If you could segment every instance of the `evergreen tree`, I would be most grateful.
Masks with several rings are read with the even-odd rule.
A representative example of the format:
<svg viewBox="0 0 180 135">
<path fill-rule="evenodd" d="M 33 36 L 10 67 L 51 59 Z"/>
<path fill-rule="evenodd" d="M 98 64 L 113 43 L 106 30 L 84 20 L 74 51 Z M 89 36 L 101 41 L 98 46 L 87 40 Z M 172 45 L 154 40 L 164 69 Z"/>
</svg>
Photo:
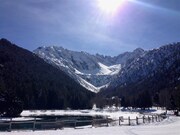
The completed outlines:
<svg viewBox="0 0 180 135">
<path fill-rule="evenodd" d="M 152 107 L 152 100 L 150 95 L 148 91 L 142 91 L 144 92 L 140 93 L 136 102 L 137 104 L 136 103 L 137 107 L 138 107 L 143 109 Z"/>
<path fill-rule="evenodd" d="M 2 91 L 4 92 L 0 93 L 0 115 L 2 116 L 6 116 L 10 117 L 19 116 L 23 109 L 23 107 L 22 103 L 13 91 Z"/>
<path fill-rule="evenodd" d="M 158 107 L 160 104 L 159 94 L 160 93 L 156 92 L 153 98 L 153 101 L 154 105 Z"/>
<path fill-rule="evenodd" d="M 175 110 L 176 110 L 175 100 L 173 95 L 171 95 L 170 98 L 170 105 L 168 109 Z"/>
</svg>

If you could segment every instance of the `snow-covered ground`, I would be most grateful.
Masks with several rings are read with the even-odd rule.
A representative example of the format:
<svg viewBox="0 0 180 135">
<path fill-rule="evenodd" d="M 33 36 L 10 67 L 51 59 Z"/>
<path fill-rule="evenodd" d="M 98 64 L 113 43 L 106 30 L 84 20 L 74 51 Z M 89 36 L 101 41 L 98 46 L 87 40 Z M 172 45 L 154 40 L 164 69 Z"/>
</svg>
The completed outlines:
<svg viewBox="0 0 180 135">
<path fill-rule="evenodd" d="M 69 115 L 70 116 L 102 116 L 110 118 L 116 120 L 114 119 L 119 119 L 119 117 L 129 118 L 128 117 L 130 116 L 132 118 L 136 118 L 137 115 L 139 117 L 143 115 L 138 112 L 122 111 L 108 110 L 108 109 L 106 110 L 101 110 L 97 111 L 93 110 L 54 110 L 42 111 L 38 110 L 36 111 L 32 111 L 26 110 L 28 111 L 23 111 L 21 114 L 21 116 L 25 117 L 30 116 L 48 115 L 50 115 L 57 116 L 55 115 L 61 116 L 65 116 L 63 115 L 67 116 Z"/>
<path fill-rule="evenodd" d="M 165 110 L 160 110 L 162 109 L 156 110 L 156 108 L 153 108 L 149 110 L 145 111 L 144 110 L 142 115 L 141 110 L 124 110 L 121 108 L 117 108 L 113 106 L 114 107 L 102 109 L 83 110 L 25 110 L 21 113 L 21 117 L 13 118 L 0 118 L 0 122 L 2 120 L 7 120 L 7 121 L 12 119 L 14 121 L 32 120 L 35 118 L 33 117 L 32 119 L 31 116 L 42 116 L 40 115 L 47 116 L 101 116 L 112 119 L 113 120 L 118 120 L 120 116 L 126 119 L 129 117 L 132 119 L 135 119 L 136 117 L 140 118 L 145 114 L 160 114 L 165 112 Z"/>
<path fill-rule="evenodd" d="M 133 126 L 122 126 L 104 127 L 92 128 L 76 129 L 72 129 L 54 130 L 38 131 L 32 132 L 34 131 L 22 131 L 4 132 L 0 132 L 1 135 L 59 135 L 57 134 L 62 135 L 180 135 L 180 118 L 172 116 L 159 123 L 154 123 L 145 125 Z"/>
<path fill-rule="evenodd" d="M 0 118 L 0 121 L 8 121 L 12 120 L 15 121 L 19 121 L 34 120 L 34 115 L 35 116 L 42 116 L 40 115 L 47 116 L 91 116 L 93 117 L 98 116 L 102 116 L 106 118 L 108 118 L 114 120 L 118 120 L 120 116 L 126 119 L 130 116 L 131 119 L 135 119 L 136 117 L 140 117 L 139 118 L 143 116 L 143 114 L 140 114 L 139 111 L 121 111 L 121 110 L 114 107 L 111 108 L 107 108 L 102 110 L 69 110 L 26 110 L 21 113 L 21 117 L 13 118 Z M 161 110 L 158 112 L 158 111 L 152 112 L 155 113 L 157 112 L 160 113 L 165 112 Z M 33 117 L 31 117 L 32 115 Z"/>
<path fill-rule="evenodd" d="M 1 132 L 0 131 L 0 135 L 55 135 L 59 134 L 64 135 L 102 135 L 100 134 L 107 135 L 180 135 L 180 117 L 176 117 L 172 115 L 169 115 L 169 117 L 160 122 L 158 122 L 142 124 L 134 126 L 120 126 L 117 124 L 112 126 L 111 123 L 109 127 L 98 127 L 96 128 L 91 126 L 81 127 L 77 129 L 69 128 L 65 128 L 62 130 L 52 130 L 38 131 L 34 131 L 34 132 L 30 130 L 24 131 Z M 122 116 L 126 119 L 129 115 L 131 118 L 135 118 L 136 116 L 140 117 L 143 115 L 137 112 L 139 111 L 120 111 L 108 110 L 109 109 L 101 111 L 89 110 L 63 110 L 43 111 L 23 111 L 22 116 L 41 115 L 68 115 L 73 116 L 71 115 L 78 116 L 90 116 L 103 115 L 103 116 L 111 118 L 115 120 Z M 152 109 L 152 110 L 147 111 L 147 113 L 154 113 L 159 114 L 165 111 L 163 110 L 157 110 Z"/>
</svg>

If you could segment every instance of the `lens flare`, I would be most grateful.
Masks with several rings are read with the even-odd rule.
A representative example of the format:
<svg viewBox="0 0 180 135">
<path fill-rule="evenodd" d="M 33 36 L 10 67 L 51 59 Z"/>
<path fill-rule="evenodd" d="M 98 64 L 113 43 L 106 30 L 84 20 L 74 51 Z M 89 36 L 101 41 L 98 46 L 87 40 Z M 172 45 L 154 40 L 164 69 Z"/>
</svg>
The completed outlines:
<svg viewBox="0 0 180 135">
<path fill-rule="evenodd" d="M 116 12 L 125 0 L 98 0 L 98 5 L 101 10 L 106 13 L 111 13 L 111 14 Z"/>
</svg>

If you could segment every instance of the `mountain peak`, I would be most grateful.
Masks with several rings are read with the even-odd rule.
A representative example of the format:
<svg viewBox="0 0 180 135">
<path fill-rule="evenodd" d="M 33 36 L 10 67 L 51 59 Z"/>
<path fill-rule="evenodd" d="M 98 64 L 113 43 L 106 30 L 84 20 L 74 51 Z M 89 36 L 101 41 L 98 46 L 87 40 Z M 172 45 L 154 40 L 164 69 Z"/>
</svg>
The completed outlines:
<svg viewBox="0 0 180 135">
<path fill-rule="evenodd" d="M 138 48 L 131 52 L 126 52 L 114 57 L 101 55 L 99 54 L 94 55 L 81 51 L 82 52 L 73 51 L 66 49 L 62 47 L 48 47 L 44 49 L 36 50 L 34 51 L 38 56 L 42 58 L 49 63 L 57 67 L 65 72 L 79 83 L 84 86 L 88 89 L 95 92 L 99 91 L 100 86 L 101 87 L 106 86 L 112 82 L 114 77 L 119 75 L 123 72 L 124 72 L 123 76 L 127 76 L 130 72 L 134 70 L 135 71 L 139 69 L 143 66 L 147 65 L 147 68 L 140 70 L 144 72 L 139 75 L 139 76 L 143 76 L 146 72 L 151 71 L 151 69 L 156 68 L 159 62 L 155 63 L 157 59 L 161 60 L 162 55 L 158 55 L 161 53 L 166 53 L 170 54 L 174 51 L 172 50 L 177 50 L 176 46 L 170 47 L 166 46 L 162 48 L 172 48 L 170 49 L 163 49 L 159 48 L 157 51 L 155 50 L 150 51 L 146 51 L 141 48 Z M 149 70 L 149 65 L 153 65 L 153 68 L 151 67 Z M 132 80 L 137 78 L 135 75 Z"/>
<path fill-rule="evenodd" d="M 12 43 L 8 40 L 4 38 L 1 38 L 0 40 L 0 44 L 1 43 L 11 44 Z"/>
<path fill-rule="evenodd" d="M 136 48 L 133 52 L 144 52 L 144 49 L 140 48 Z"/>
<path fill-rule="evenodd" d="M 94 55 L 88 53 L 83 51 L 77 52 L 79 51 L 73 51 L 59 47 L 52 46 L 44 48 L 39 48 L 33 52 L 35 53 L 49 63 L 55 66 L 64 71 L 70 76 L 79 82 L 79 83 L 84 85 L 88 89 L 89 86 L 89 90 L 94 91 L 99 91 L 99 88 L 105 86 L 111 82 L 112 78 L 120 72 L 121 68 L 121 66 L 125 64 L 135 58 L 141 55 L 143 51 L 143 49 L 138 49 L 137 48 L 135 52 L 128 52 L 123 54 L 116 57 L 106 56 L 98 54 Z"/>
</svg>

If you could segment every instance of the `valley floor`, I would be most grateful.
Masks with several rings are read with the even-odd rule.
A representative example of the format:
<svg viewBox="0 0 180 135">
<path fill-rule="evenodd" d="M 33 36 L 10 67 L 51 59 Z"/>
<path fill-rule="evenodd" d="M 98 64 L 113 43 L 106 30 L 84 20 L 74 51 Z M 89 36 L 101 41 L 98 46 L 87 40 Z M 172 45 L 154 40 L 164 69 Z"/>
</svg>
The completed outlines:
<svg viewBox="0 0 180 135">
<path fill-rule="evenodd" d="M 57 134 L 62 135 L 180 135 L 180 117 L 170 116 L 170 117 L 166 119 L 161 122 L 153 123 L 144 125 L 134 126 L 122 126 L 104 127 L 93 128 L 75 129 L 70 129 L 56 130 L 38 131 L 32 132 L 34 131 L 22 131 L 4 132 L 0 132 L 1 135 L 59 135 Z"/>
</svg>

